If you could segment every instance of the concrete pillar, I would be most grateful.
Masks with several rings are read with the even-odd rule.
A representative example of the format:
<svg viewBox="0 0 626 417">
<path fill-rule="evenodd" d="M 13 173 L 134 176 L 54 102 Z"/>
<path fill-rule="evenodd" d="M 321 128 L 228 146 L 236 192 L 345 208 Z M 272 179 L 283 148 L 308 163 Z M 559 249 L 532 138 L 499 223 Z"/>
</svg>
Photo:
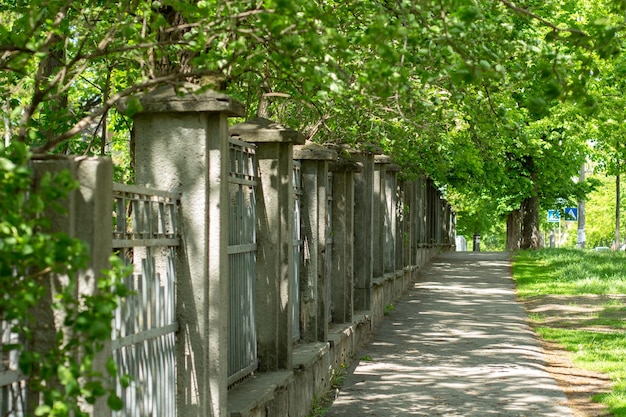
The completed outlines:
<svg viewBox="0 0 626 417">
<path fill-rule="evenodd" d="M 180 228 L 183 232 L 182 240 L 177 252 L 177 317 L 179 328 L 177 343 L 177 413 L 178 417 L 197 416 L 225 417 L 227 413 L 228 287 L 228 210 L 223 209 L 228 206 L 229 145 L 228 116 L 245 116 L 244 106 L 225 95 L 209 91 L 197 93 L 198 86 L 186 85 L 178 87 L 164 86 L 141 98 L 141 111 L 134 116 L 136 171 L 136 184 L 181 192 Z"/>
<path fill-rule="evenodd" d="M 406 195 L 410 193 L 408 181 L 402 181 L 396 177 L 396 198 L 395 202 L 396 220 L 396 228 L 395 243 L 396 241 L 395 266 L 396 270 L 400 270 L 410 265 L 410 256 L 408 250 L 410 246 L 411 237 L 410 218 L 409 208 L 406 201 Z"/>
<path fill-rule="evenodd" d="M 86 243 L 88 248 L 89 262 L 86 269 L 78 274 L 78 285 L 76 289 L 76 299 L 83 295 L 95 295 L 98 291 L 98 278 L 103 270 L 109 268 L 109 258 L 112 253 L 111 245 L 112 239 L 112 190 L 113 168 L 110 159 L 95 157 L 58 157 L 52 159 L 48 158 L 41 160 L 33 159 L 32 164 L 35 188 L 45 173 L 57 174 L 62 171 L 68 171 L 73 179 L 79 183 L 79 188 L 71 192 L 61 204 L 67 209 L 67 213 L 60 213 L 52 209 L 47 210 L 46 215 L 51 224 L 51 232 L 64 233 L 73 238 L 79 239 Z M 56 342 L 56 330 L 63 328 L 64 318 L 58 310 L 52 310 L 51 305 L 55 302 L 54 295 L 60 287 L 69 285 L 69 278 L 62 276 L 51 276 L 45 283 L 47 294 L 33 310 L 33 339 L 29 349 L 40 352 L 47 352 Z M 111 415 L 111 410 L 106 405 L 106 396 L 93 405 L 85 405 L 84 411 L 96 417 L 106 417 Z M 106 343 L 103 349 L 95 358 L 94 369 L 106 373 L 105 364 L 111 353 L 111 343 Z M 29 409 L 37 406 L 33 402 L 29 402 Z M 26 396 L 31 400 L 37 401 L 36 396 Z"/>
<path fill-rule="evenodd" d="M 418 179 L 418 192 L 417 199 L 419 215 L 419 220 L 418 224 L 419 230 L 419 242 L 420 246 L 425 245 L 428 241 L 428 224 L 426 218 L 427 218 L 428 202 L 428 196 L 427 191 L 426 178 L 422 177 Z"/>
<path fill-rule="evenodd" d="M 333 322 L 340 323 L 351 323 L 354 315 L 354 210 L 355 201 L 354 188 L 354 173 L 363 171 L 361 165 L 345 158 L 340 157 L 338 161 L 330 164 L 329 168 L 333 174 L 333 207 L 332 211 L 333 239 L 331 282 L 332 287 L 331 291 L 333 308 Z"/>
<path fill-rule="evenodd" d="M 373 185 L 374 189 L 373 218 L 374 218 L 373 225 L 374 232 L 373 241 L 373 270 L 374 278 L 382 278 L 386 272 L 385 268 L 388 248 L 387 244 L 389 227 L 391 223 L 391 216 L 388 197 L 389 190 L 387 186 L 387 167 L 391 162 L 391 158 L 386 155 L 376 155 L 374 158 L 374 178 Z"/>
<path fill-rule="evenodd" d="M 292 178 L 293 174 L 293 144 L 304 144 L 304 136 L 297 131 L 280 126 L 267 119 L 259 118 L 235 125 L 230 129 L 231 135 L 240 140 L 253 143 L 257 146 L 256 153 L 257 172 L 259 176 L 259 185 L 256 189 L 257 243 L 256 321 L 257 325 L 257 341 L 259 360 L 259 370 L 265 372 L 283 369 L 292 370 L 292 333 L 293 301 L 292 292 L 294 269 L 293 247 L 294 203 Z"/>
<path fill-rule="evenodd" d="M 385 185 L 385 199 L 386 209 L 385 224 L 384 245 L 383 249 L 384 255 L 384 273 L 391 273 L 399 269 L 397 263 L 398 252 L 401 259 L 401 252 L 402 246 L 398 244 L 397 238 L 398 234 L 398 221 L 399 217 L 398 213 L 397 182 L 397 174 L 400 170 L 399 166 L 394 164 L 390 164 L 386 166 Z"/>
<path fill-rule="evenodd" d="M 301 319 L 303 324 L 302 337 L 305 341 L 327 341 L 328 331 L 328 280 L 329 274 L 326 249 L 327 229 L 328 162 L 336 160 L 337 156 L 336 152 L 316 144 L 310 142 L 304 145 L 294 146 L 294 159 L 301 161 L 303 188 L 304 192 L 302 206 L 302 230 L 305 241 L 305 254 L 310 254 L 305 260 L 301 278 L 302 302 Z"/>
<path fill-rule="evenodd" d="M 374 152 L 350 152 L 351 159 L 360 164 L 363 169 L 355 174 L 354 193 L 355 197 L 354 212 L 354 275 L 355 279 L 354 294 L 354 311 L 370 310 L 372 306 L 373 255 L 373 211 L 374 195 L 373 191 L 374 171 Z"/>
<path fill-rule="evenodd" d="M 427 242 L 431 248 L 436 244 L 436 222 L 437 202 L 434 184 L 433 184 L 432 180 L 428 179 L 426 187 L 427 187 L 427 220 L 428 229 Z"/>
<path fill-rule="evenodd" d="M 417 265 L 415 258 L 417 239 L 416 227 L 417 221 L 416 188 L 416 181 L 412 180 L 403 182 L 403 217 L 403 233 L 406 235 L 402 239 L 404 247 L 403 262 L 404 266 L 410 266 Z"/>
</svg>

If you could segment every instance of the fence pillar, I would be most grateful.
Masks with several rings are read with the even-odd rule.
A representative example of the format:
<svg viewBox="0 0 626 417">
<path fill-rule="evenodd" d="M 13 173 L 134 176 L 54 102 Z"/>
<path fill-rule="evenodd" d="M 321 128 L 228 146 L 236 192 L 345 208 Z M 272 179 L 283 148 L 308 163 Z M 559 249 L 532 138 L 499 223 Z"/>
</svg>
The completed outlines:
<svg viewBox="0 0 626 417">
<path fill-rule="evenodd" d="M 355 202 L 354 185 L 354 178 L 355 172 L 362 172 L 362 166 L 348 159 L 340 157 L 338 161 L 330 164 L 329 168 L 332 173 L 333 188 L 332 229 L 333 237 L 332 264 L 331 277 L 332 275 L 331 289 L 333 310 L 333 322 L 340 323 L 348 323 L 352 322 L 354 311 L 354 209 Z"/>
<path fill-rule="evenodd" d="M 399 166 L 394 164 L 390 164 L 386 166 L 385 185 L 385 198 L 386 210 L 384 244 L 384 273 L 392 273 L 403 268 L 397 264 L 402 258 L 401 252 L 402 245 L 398 245 L 397 237 L 400 232 L 398 221 L 401 217 L 398 211 L 399 207 L 398 190 L 398 182 L 397 175 L 400 170 Z"/>
<path fill-rule="evenodd" d="M 305 257 L 301 280 L 302 302 L 301 318 L 302 322 L 302 336 L 305 341 L 327 341 L 328 329 L 328 310 L 330 301 L 328 295 L 329 276 L 328 260 L 331 255 L 326 249 L 328 220 L 327 218 L 328 162 L 336 160 L 337 156 L 336 152 L 314 143 L 294 146 L 294 159 L 301 161 L 302 167 L 303 206 L 302 227 L 305 243 Z"/>
<path fill-rule="evenodd" d="M 431 249 L 436 243 L 436 233 L 437 226 L 435 222 L 437 209 L 436 189 L 435 188 L 432 180 L 428 179 L 426 184 L 427 190 L 426 189 L 427 195 L 426 205 L 427 207 L 427 215 L 426 222 L 427 220 L 428 230 L 427 241 Z"/>
<path fill-rule="evenodd" d="M 112 189 L 113 167 L 110 159 L 95 157 L 60 157 L 53 159 L 33 160 L 32 164 L 35 188 L 45 172 L 57 173 L 66 169 L 71 175 L 79 184 L 79 188 L 71 192 L 64 203 L 67 213 L 59 213 L 53 210 L 47 210 L 46 216 L 51 220 L 51 231 L 63 233 L 87 243 L 89 254 L 89 262 L 87 269 L 78 273 L 77 299 L 82 295 L 92 295 L 98 292 L 98 279 L 103 269 L 108 269 L 112 238 Z M 67 277 L 55 276 L 46 281 L 47 296 L 32 311 L 34 318 L 33 340 L 30 348 L 36 351 L 45 352 L 55 343 L 56 329 L 63 327 L 63 320 L 58 311 L 52 312 L 51 304 L 57 301 L 53 299 L 57 287 L 68 285 Z M 111 416 L 111 411 L 106 404 L 106 398 L 102 398 L 94 405 L 85 405 L 85 411 L 96 417 Z M 95 359 L 94 368 L 106 375 L 105 364 L 111 353 L 111 346 L 108 342 Z M 29 398 L 30 413 L 35 405 L 37 398 Z"/>
<path fill-rule="evenodd" d="M 410 267 L 417 265 L 415 258 L 417 240 L 416 239 L 417 208 L 416 201 L 416 181 L 412 180 L 403 182 L 402 205 L 403 223 L 401 239 L 403 243 L 403 263 L 405 267 L 409 266 Z"/>
<path fill-rule="evenodd" d="M 437 189 L 436 192 L 436 216 L 435 220 L 436 228 L 436 242 L 438 247 L 441 247 L 443 244 L 444 236 L 446 232 L 445 227 L 444 213 L 445 207 L 445 201 L 443 200 L 441 191 Z"/>
<path fill-rule="evenodd" d="M 417 203 L 419 212 L 418 219 L 419 238 L 418 241 L 421 248 L 428 242 L 428 225 L 426 220 L 428 211 L 428 196 L 427 191 L 426 178 L 420 177 L 418 181 Z"/>
<path fill-rule="evenodd" d="M 410 253 L 410 249 L 412 242 L 412 209 L 410 201 L 410 197 L 412 193 L 412 182 L 408 181 L 404 181 L 397 179 L 398 183 L 397 188 L 397 206 L 396 210 L 397 216 L 396 245 L 396 269 L 405 269 L 413 264 Z"/>
<path fill-rule="evenodd" d="M 374 230 L 373 245 L 373 272 L 375 280 L 383 278 L 386 271 L 385 269 L 389 249 L 386 243 L 390 229 L 391 219 L 389 209 L 389 204 L 387 181 L 387 168 L 391 162 L 391 158 L 386 155 L 376 155 L 374 158 L 374 181 L 373 185 L 374 191 L 373 217 L 374 219 L 373 226 Z"/>
<path fill-rule="evenodd" d="M 425 253 L 426 249 L 428 246 L 428 224 L 427 220 L 428 216 L 428 204 L 427 179 L 424 177 L 418 177 L 416 181 L 416 191 L 415 195 L 416 217 L 416 263 L 420 268 L 426 262 Z"/>
<path fill-rule="evenodd" d="M 225 95 L 209 91 L 196 93 L 198 86 L 187 85 L 176 87 L 166 85 L 141 98 L 141 111 L 134 116 L 135 162 L 137 184 L 181 192 L 180 228 L 183 234 L 177 254 L 177 317 L 179 328 L 177 343 L 177 413 L 178 417 L 197 416 L 225 417 L 227 413 L 228 285 L 228 209 L 228 189 L 229 147 L 228 116 L 245 116 L 244 106 Z"/>
<path fill-rule="evenodd" d="M 373 255 L 373 210 L 374 196 L 373 192 L 374 170 L 374 154 L 369 152 L 353 152 L 350 157 L 362 166 L 362 171 L 355 173 L 354 192 L 355 196 L 354 213 L 354 275 L 355 279 L 354 296 L 354 311 L 370 310 L 372 306 Z"/>
<path fill-rule="evenodd" d="M 293 157 L 293 144 L 304 144 L 304 136 L 297 131 L 280 126 L 267 119 L 259 118 L 232 126 L 230 133 L 240 140 L 256 144 L 256 159 L 260 185 L 257 189 L 256 198 L 257 228 L 257 251 L 256 314 L 259 366 L 259 370 L 265 372 L 283 369 L 292 370 L 292 333 L 293 315 L 294 301 L 292 296 L 294 269 L 293 241 L 294 237 Z"/>
</svg>

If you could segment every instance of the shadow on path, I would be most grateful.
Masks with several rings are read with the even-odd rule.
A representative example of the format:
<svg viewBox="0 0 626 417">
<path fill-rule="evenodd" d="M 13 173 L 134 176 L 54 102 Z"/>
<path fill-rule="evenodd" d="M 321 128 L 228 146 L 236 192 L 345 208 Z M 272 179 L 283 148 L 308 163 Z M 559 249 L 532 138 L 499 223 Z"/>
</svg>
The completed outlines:
<svg viewBox="0 0 626 417">
<path fill-rule="evenodd" d="M 379 326 L 368 345 L 358 354 L 361 359 L 346 377 L 341 392 L 325 416 L 382 416 L 391 417 L 408 416 L 487 417 L 491 416 L 564 417 L 572 416 L 563 393 L 545 369 L 540 347 L 526 321 L 526 314 L 522 306 L 516 302 L 508 253 L 451 252 L 438 257 L 422 271 L 414 287 L 394 305 L 394 310 Z"/>
</svg>

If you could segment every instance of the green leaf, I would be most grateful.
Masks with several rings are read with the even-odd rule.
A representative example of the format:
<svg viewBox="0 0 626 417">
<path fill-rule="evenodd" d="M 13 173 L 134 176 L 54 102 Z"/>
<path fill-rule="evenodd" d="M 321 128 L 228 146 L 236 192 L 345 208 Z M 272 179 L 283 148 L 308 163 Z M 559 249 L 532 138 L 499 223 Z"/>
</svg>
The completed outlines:
<svg viewBox="0 0 626 417">
<path fill-rule="evenodd" d="M 107 399 L 107 405 L 114 411 L 118 411 L 122 410 L 124 405 L 122 401 L 114 392 L 110 392 L 110 393 Z"/>
<path fill-rule="evenodd" d="M 6 158 L 0 157 L 0 170 L 5 171 L 12 171 L 14 170 L 16 166 L 13 162 Z"/>
<path fill-rule="evenodd" d="M 57 375 L 61 384 L 66 385 L 70 384 L 70 383 L 75 381 L 75 378 L 70 369 L 65 366 L 61 365 L 59 365 L 57 369 Z"/>
<path fill-rule="evenodd" d="M 106 369 L 108 374 L 113 377 L 117 376 L 117 374 L 118 370 L 117 365 L 113 357 L 109 357 L 109 358 L 106 363 Z"/>
<path fill-rule="evenodd" d="M 45 416 L 50 414 L 52 410 L 52 408 L 48 405 L 39 405 L 35 410 L 35 416 Z"/>
</svg>

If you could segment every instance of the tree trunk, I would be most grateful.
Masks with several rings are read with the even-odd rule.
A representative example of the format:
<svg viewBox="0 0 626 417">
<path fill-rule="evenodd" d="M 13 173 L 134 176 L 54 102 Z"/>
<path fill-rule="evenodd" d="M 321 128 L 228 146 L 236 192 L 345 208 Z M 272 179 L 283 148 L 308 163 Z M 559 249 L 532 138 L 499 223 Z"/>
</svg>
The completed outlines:
<svg viewBox="0 0 626 417">
<path fill-rule="evenodd" d="M 506 249 L 509 251 L 514 251 L 520 249 L 521 220 L 521 209 L 517 209 L 510 212 L 507 217 L 507 228 Z"/>
<path fill-rule="evenodd" d="M 539 222 L 539 200 L 537 194 L 524 200 L 522 204 L 522 236 L 520 248 L 523 249 L 540 249 Z"/>
<path fill-rule="evenodd" d="M 615 222 L 615 240 L 614 247 L 615 245 L 615 250 L 619 250 L 620 246 L 620 201 L 621 197 L 620 182 L 620 174 L 617 174 L 616 179 L 615 187 L 616 193 L 616 199 Z"/>
<path fill-rule="evenodd" d="M 175 52 L 166 46 L 161 46 L 159 50 L 155 52 L 153 59 L 157 61 L 152 63 L 152 67 L 155 68 L 155 77 L 164 76 L 174 73 L 184 74 L 191 72 L 191 60 L 193 57 L 191 53 L 183 48 L 182 51 Z M 175 42 L 183 39 L 184 33 L 188 30 L 184 27 L 187 23 L 182 13 L 171 6 L 163 6 L 158 10 L 168 24 L 167 27 L 160 28 L 157 39 L 159 43 L 166 45 L 171 42 Z"/>
<path fill-rule="evenodd" d="M 48 123 L 42 131 L 48 143 L 52 143 L 57 133 L 54 128 L 55 121 L 57 124 L 64 119 L 68 112 L 68 104 L 69 100 L 68 95 L 64 88 L 65 86 L 59 81 L 57 85 L 52 88 L 46 99 L 49 104 Z M 57 72 L 65 65 L 66 53 L 65 48 L 59 37 L 55 35 L 50 46 L 49 52 L 40 63 L 41 69 L 41 80 L 44 89 L 50 88 L 49 85 Z"/>
</svg>

